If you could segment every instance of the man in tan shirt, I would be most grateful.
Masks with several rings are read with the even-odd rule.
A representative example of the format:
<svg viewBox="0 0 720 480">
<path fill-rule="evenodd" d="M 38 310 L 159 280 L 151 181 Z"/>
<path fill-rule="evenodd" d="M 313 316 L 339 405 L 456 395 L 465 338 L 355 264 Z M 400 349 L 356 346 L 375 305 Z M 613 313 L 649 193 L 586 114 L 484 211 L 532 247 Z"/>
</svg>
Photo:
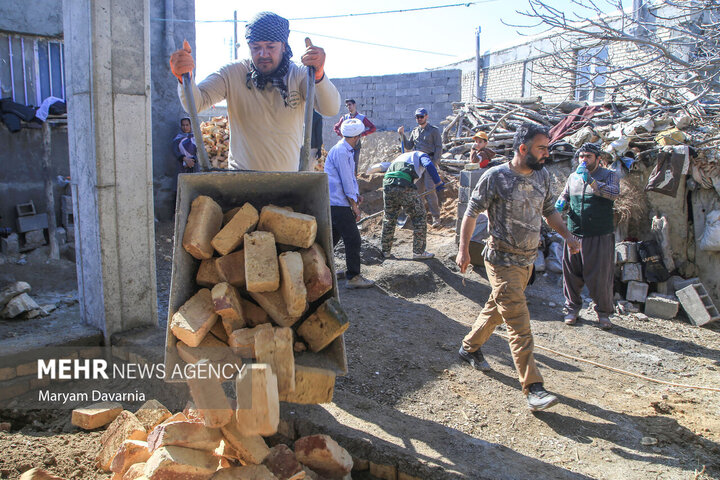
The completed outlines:
<svg viewBox="0 0 720 480">
<path fill-rule="evenodd" d="M 339 112 L 340 94 L 324 73 L 325 51 L 315 46 L 306 38 L 307 49 L 301 58 L 302 66 L 291 62 L 292 52 L 288 43 L 289 21 L 271 12 L 260 12 L 247 24 L 245 36 L 249 46 L 251 58 L 228 64 L 196 85 L 192 84 L 197 110 L 202 111 L 223 100 L 227 101 L 228 117 L 230 132 L 229 168 L 243 170 L 278 171 L 298 171 L 303 136 L 303 126 L 308 70 L 311 66 L 315 68 L 316 97 L 314 107 L 321 115 L 334 116 Z M 171 70 L 182 83 L 182 74 L 191 73 L 195 66 L 189 45 L 185 41 L 184 48 L 173 53 L 170 59 Z M 178 84 L 179 96 L 184 108 L 188 109 L 182 86 Z"/>
</svg>

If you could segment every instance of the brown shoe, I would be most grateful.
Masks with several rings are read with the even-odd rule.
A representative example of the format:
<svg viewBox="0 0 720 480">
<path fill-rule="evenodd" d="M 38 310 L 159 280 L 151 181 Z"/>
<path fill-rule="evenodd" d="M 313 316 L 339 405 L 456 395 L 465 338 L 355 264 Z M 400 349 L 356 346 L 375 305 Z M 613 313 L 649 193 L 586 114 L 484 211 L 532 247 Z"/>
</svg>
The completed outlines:
<svg viewBox="0 0 720 480">
<path fill-rule="evenodd" d="M 599 319 L 600 328 L 604 330 L 608 330 L 612 329 L 613 325 L 609 318 L 607 317 L 600 316 Z"/>
</svg>

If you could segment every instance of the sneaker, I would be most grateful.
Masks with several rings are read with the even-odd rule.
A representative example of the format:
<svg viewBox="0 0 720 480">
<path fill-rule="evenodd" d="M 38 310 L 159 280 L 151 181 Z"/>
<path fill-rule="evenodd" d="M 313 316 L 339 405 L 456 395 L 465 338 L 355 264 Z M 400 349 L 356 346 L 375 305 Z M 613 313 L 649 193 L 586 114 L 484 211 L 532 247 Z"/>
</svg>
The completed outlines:
<svg viewBox="0 0 720 480">
<path fill-rule="evenodd" d="M 538 382 L 532 384 L 528 387 L 529 391 L 527 398 L 528 405 L 531 411 L 540 411 L 548 409 L 558 403 L 558 398 L 544 389 L 543 384 Z"/>
<path fill-rule="evenodd" d="M 613 325 L 611 321 L 610 321 L 608 317 L 600 316 L 599 319 L 600 328 L 604 330 L 608 330 L 612 329 Z"/>
<path fill-rule="evenodd" d="M 468 352 L 461 346 L 458 354 L 461 359 L 467 362 L 474 368 L 481 371 L 486 372 L 491 370 L 489 363 L 485 359 L 480 349 L 473 352 Z"/>
<path fill-rule="evenodd" d="M 350 279 L 346 281 L 346 287 L 349 289 L 368 288 L 373 286 L 374 282 L 370 280 L 366 279 L 359 274 Z"/>
<path fill-rule="evenodd" d="M 564 323 L 567 325 L 575 325 L 577 322 L 578 315 L 574 312 L 570 312 L 565 315 L 564 319 Z"/>
<path fill-rule="evenodd" d="M 423 260 L 430 259 L 434 257 L 434 254 L 426 251 L 418 254 L 416 253 L 413 254 L 413 260 Z"/>
</svg>

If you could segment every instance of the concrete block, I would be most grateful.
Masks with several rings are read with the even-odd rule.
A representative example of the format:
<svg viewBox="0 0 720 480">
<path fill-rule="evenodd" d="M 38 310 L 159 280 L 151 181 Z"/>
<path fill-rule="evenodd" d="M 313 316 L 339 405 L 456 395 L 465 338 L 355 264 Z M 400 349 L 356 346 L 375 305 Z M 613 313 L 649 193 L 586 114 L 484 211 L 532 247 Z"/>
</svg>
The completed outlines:
<svg viewBox="0 0 720 480">
<path fill-rule="evenodd" d="M 268 456 L 264 459 L 263 463 L 278 479 L 289 480 L 294 479 L 298 480 L 306 477 L 302 467 L 298 461 L 293 451 L 286 445 L 279 444 L 270 449 Z"/>
<path fill-rule="evenodd" d="M 32 216 L 36 214 L 36 210 L 33 201 L 30 201 L 26 203 L 16 204 L 15 208 L 17 216 L 20 217 L 28 216 Z"/>
<path fill-rule="evenodd" d="M 177 342 L 176 347 L 180 358 L 189 364 L 195 364 L 203 359 L 207 359 L 212 365 L 217 367 L 230 364 L 237 368 L 222 372 L 226 375 L 225 381 L 233 378 L 238 369 L 242 366 L 242 360 L 234 354 L 232 349 L 213 335 L 207 335 L 197 347 L 191 347 L 180 341 Z"/>
<path fill-rule="evenodd" d="M 270 317 L 263 309 L 251 301 L 241 298 L 241 303 L 247 326 L 254 327 L 261 324 L 270 323 Z"/>
<path fill-rule="evenodd" d="M 87 430 L 92 430 L 106 425 L 112 422 L 123 410 L 122 405 L 116 402 L 102 402 L 73 410 L 71 416 L 71 423 L 80 428 Z"/>
<path fill-rule="evenodd" d="M 222 275 L 217 266 L 217 258 L 209 258 L 201 261 L 196 277 L 196 283 L 201 286 L 211 288 L 217 284 L 226 281 L 224 275 Z M 243 266 L 244 266 L 244 255 L 241 254 Z M 244 272 L 243 270 L 242 280 L 244 284 Z"/>
<path fill-rule="evenodd" d="M 215 259 L 215 264 L 221 278 L 235 287 L 244 289 L 246 284 L 245 269 L 245 254 L 243 249 L 239 251 Z"/>
<path fill-rule="evenodd" d="M 332 289 L 333 283 L 332 274 L 330 269 L 327 264 L 325 253 L 322 248 L 318 243 L 314 243 L 310 248 L 301 250 L 300 253 L 303 265 L 303 278 L 306 289 L 308 302 L 312 302 L 319 299 L 326 293 Z"/>
<path fill-rule="evenodd" d="M 304 281 L 303 272 L 303 262 L 301 254 L 297 252 L 285 252 L 279 255 L 278 260 L 280 272 L 280 290 L 290 315 L 294 316 L 303 314 L 307 307 L 307 292 Z"/>
<path fill-rule="evenodd" d="M 215 312 L 222 317 L 221 325 L 223 326 L 226 336 L 229 337 L 233 331 L 246 327 L 246 322 L 243 314 L 241 298 L 236 288 L 227 282 L 223 282 L 214 286 L 211 292 Z"/>
<path fill-rule="evenodd" d="M 673 319 L 677 315 L 679 308 L 679 302 L 677 301 L 658 296 L 650 296 L 646 298 L 644 312 L 647 316 L 665 319 Z"/>
<path fill-rule="evenodd" d="M 134 414 L 128 411 L 124 410 L 116 417 L 103 434 L 100 439 L 101 447 L 96 459 L 96 464 L 98 468 L 104 471 L 110 471 L 111 462 L 122 443 L 128 440 L 134 440 L 147 441 L 147 432 Z"/>
<path fill-rule="evenodd" d="M 270 449 L 260 435 L 243 435 L 240 431 L 238 427 L 237 421 L 233 421 L 221 428 L 224 440 L 233 448 L 235 453 L 244 464 L 258 464 L 262 463 L 269 453 Z"/>
<path fill-rule="evenodd" d="M 699 283 L 682 288 L 675 293 L 692 323 L 697 326 L 702 326 L 706 324 L 720 320 L 720 314 L 717 308 L 714 304 L 703 284 Z"/>
<path fill-rule="evenodd" d="M 268 364 L 277 378 L 277 386 L 278 394 L 282 395 L 290 393 L 295 390 L 295 367 L 293 345 L 293 333 L 291 329 L 286 327 L 262 328 L 255 336 L 255 353 L 257 362 Z"/>
<path fill-rule="evenodd" d="M 306 366 L 295 364 L 295 390 L 290 393 L 280 395 L 280 400 L 286 402 L 304 404 L 322 404 L 332 402 L 336 375 L 334 371 L 326 369 Z"/>
<path fill-rule="evenodd" d="M 63 225 L 66 229 L 67 241 L 69 243 L 74 243 L 75 241 L 75 229 L 74 225 L 70 224 L 70 225 L 63 223 Z"/>
<path fill-rule="evenodd" d="M 676 292 L 691 285 L 696 284 L 701 284 L 699 277 L 695 277 L 687 279 L 682 278 L 677 276 L 672 276 L 668 281 L 668 283 L 672 282 L 670 285 L 673 292 L 670 293 Z"/>
<path fill-rule="evenodd" d="M 209 289 L 205 288 L 200 290 L 192 297 L 173 315 L 171 323 L 171 330 L 174 335 L 190 347 L 197 347 L 216 321 L 218 317 L 214 310 L 211 292 Z"/>
<path fill-rule="evenodd" d="M 637 302 L 641 303 L 645 302 L 648 292 L 649 285 L 647 283 L 635 281 L 629 281 L 627 287 L 626 300 L 633 302 Z"/>
<path fill-rule="evenodd" d="M 19 238 L 17 233 L 12 233 L 6 237 L 0 237 L 0 251 L 5 255 L 15 255 L 19 254 Z"/>
<path fill-rule="evenodd" d="M 66 213 L 72 213 L 73 211 L 73 203 L 72 196 L 70 195 L 62 195 L 61 198 L 61 212 Z"/>
<path fill-rule="evenodd" d="M 270 323 L 264 323 L 252 328 L 244 328 L 233 331 L 229 337 L 228 343 L 234 353 L 243 358 L 256 358 L 255 341 L 256 335 L 265 329 L 273 330 Z"/>
<path fill-rule="evenodd" d="M 257 228 L 259 230 L 273 233 L 276 242 L 282 244 L 295 246 L 303 248 L 309 248 L 314 243 L 317 232 L 317 223 L 314 216 L 291 211 L 274 205 L 267 205 L 261 209 L 260 217 Z"/>
<path fill-rule="evenodd" d="M 187 383 L 196 407 L 203 417 L 204 425 L 215 430 L 229 423 L 233 416 L 233 411 L 223 389 L 221 379 L 209 374 L 202 377 L 188 378 Z M 201 369 L 210 363 L 206 358 L 195 364 L 197 369 Z"/>
<path fill-rule="evenodd" d="M 144 441 L 132 440 L 127 440 L 121 444 L 111 463 L 110 470 L 115 473 L 117 477 L 122 477 L 133 464 L 146 462 L 152 454 L 148 448 L 148 443 Z"/>
<path fill-rule="evenodd" d="M 458 198 L 460 203 L 464 203 L 467 204 L 469 201 L 471 197 L 472 191 L 473 189 L 469 187 L 459 187 L 458 194 Z"/>
<path fill-rule="evenodd" d="M 237 428 L 242 436 L 257 435 L 268 436 L 276 433 L 279 420 L 279 401 L 277 383 L 277 378 L 269 364 L 256 363 L 244 365 L 236 380 L 236 388 L 237 408 L 235 414 Z"/>
<path fill-rule="evenodd" d="M 345 330 L 349 327 L 349 322 L 346 314 L 337 300 L 332 298 L 325 302 L 311 315 L 301 324 L 297 331 L 300 336 L 306 341 L 313 352 L 318 352 L 324 349 L 336 338 L 343 334 Z"/>
<path fill-rule="evenodd" d="M 270 232 L 266 231 L 258 231 L 245 235 L 245 246 L 244 250 L 245 256 L 245 269 L 246 289 L 250 292 L 273 292 L 279 289 L 280 279 L 278 261 L 274 235 Z"/>
<path fill-rule="evenodd" d="M 166 446 L 177 446 L 210 452 L 214 451 L 219 445 L 222 439 L 222 435 L 219 429 L 215 428 L 210 428 L 202 423 L 185 421 L 187 422 L 178 421 L 162 424 L 155 428 L 148 436 L 147 442 L 149 450 L 152 452 L 161 447 Z"/>
<path fill-rule="evenodd" d="M 638 282 L 642 282 L 643 278 L 642 273 L 642 265 L 639 263 L 624 263 L 621 268 L 621 281 L 626 283 L 632 281 Z"/>
<path fill-rule="evenodd" d="M 48 218 L 46 213 L 39 214 L 19 217 L 17 219 L 17 229 L 19 233 L 23 233 L 28 232 L 35 230 L 40 230 L 48 228 Z"/>
<path fill-rule="evenodd" d="M 289 314 L 283 298 L 279 291 L 272 292 L 250 292 L 251 296 L 272 319 L 278 326 L 289 327 L 295 324 L 301 317 L 301 315 L 295 316 Z"/>
<path fill-rule="evenodd" d="M 638 263 L 639 261 L 637 246 L 637 242 L 621 242 L 616 244 L 615 248 L 616 256 L 616 263 L 620 264 L 629 263 Z"/>
<path fill-rule="evenodd" d="M 302 437 L 296 441 L 294 447 L 296 458 L 302 463 L 320 475 L 332 478 L 342 478 L 351 472 L 353 464 L 351 455 L 328 435 L 319 434 Z"/>
<path fill-rule="evenodd" d="M 39 247 L 46 244 L 44 230 L 33 230 L 25 232 L 24 237 L 24 243 L 23 248 L 30 249 Z"/>
<path fill-rule="evenodd" d="M 222 255 L 227 255 L 243 244 L 245 234 L 251 232 L 257 224 L 259 219 L 258 211 L 249 203 L 245 203 L 233 216 L 227 223 L 214 237 L 211 242 L 212 246 Z"/>
<path fill-rule="evenodd" d="M 472 190 L 475 186 L 481 177 L 483 172 L 480 170 L 462 170 L 460 173 L 460 187 L 468 187 Z"/>
<path fill-rule="evenodd" d="M 74 215 L 71 210 L 71 212 L 62 212 L 61 215 L 61 225 L 64 227 L 68 229 L 72 229 L 74 226 Z"/>
<path fill-rule="evenodd" d="M 135 416 L 145 428 L 149 432 L 158 425 L 164 422 L 173 415 L 162 403 L 154 399 L 146 401 L 135 413 Z"/>
<path fill-rule="evenodd" d="M 182 246 L 190 255 L 199 260 L 212 258 L 214 252 L 214 248 L 211 244 L 212 239 L 220 230 L 222 223 L 223 214 L 219 205 L 212 198 L 201 195 L 194 199 L 192 203 L 183 235 Z"/>
<path fill-rule="evenodd" d="M 210 479 L 219 466 L 219 459 L 210 452 L 177 446 L 159 447 L 146 462 L 144 474 L 151 480 L 176 479 L 201 480 Z"/>
</svg>

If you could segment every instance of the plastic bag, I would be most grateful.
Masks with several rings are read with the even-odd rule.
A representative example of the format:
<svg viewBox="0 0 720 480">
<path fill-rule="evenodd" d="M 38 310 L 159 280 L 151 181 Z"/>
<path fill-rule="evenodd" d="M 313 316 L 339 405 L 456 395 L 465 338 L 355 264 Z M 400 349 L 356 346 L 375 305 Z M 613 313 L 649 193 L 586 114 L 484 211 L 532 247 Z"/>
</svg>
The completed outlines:
<svg viewBox="0 0 720 480">
<path fill-rule="evenodd" d="M 699 241 L 699 246 L 702 250 L 709 251 L 720 251 L 720 210 L 714 210 L 707 214 L 705 222 L 705 228 Z"/>
<path fill-rule="evenodd" d="M 662 251 L 655 240 L 642 241 L 638 243 L 638 251 L 644 271 L 644 275 L 646 282 L 665 282 L 670 276 L 662 260 Z"/>
<path fill-rule="evenodd" d="M 550 244 L 549 251 L 548 255 L 545 260 L 545 264 L 546 270 L 555 273 L 562 273 L 562 267 L 563 245 L 558 242 L 554 242 Z"/>
</svg>

